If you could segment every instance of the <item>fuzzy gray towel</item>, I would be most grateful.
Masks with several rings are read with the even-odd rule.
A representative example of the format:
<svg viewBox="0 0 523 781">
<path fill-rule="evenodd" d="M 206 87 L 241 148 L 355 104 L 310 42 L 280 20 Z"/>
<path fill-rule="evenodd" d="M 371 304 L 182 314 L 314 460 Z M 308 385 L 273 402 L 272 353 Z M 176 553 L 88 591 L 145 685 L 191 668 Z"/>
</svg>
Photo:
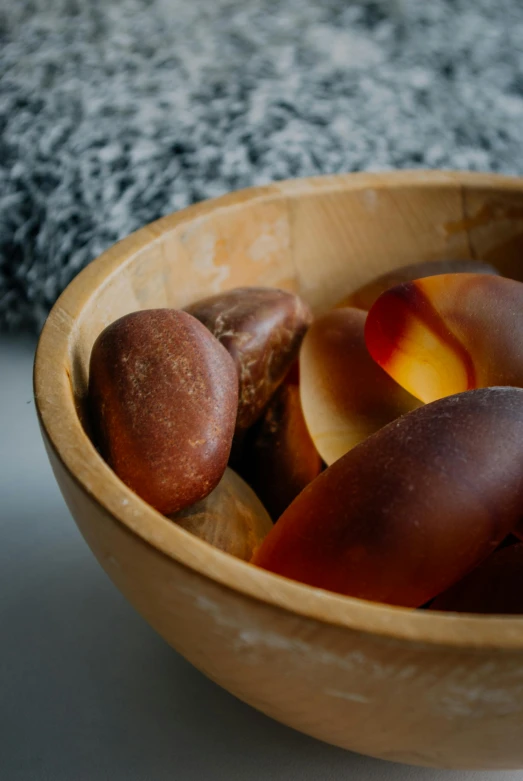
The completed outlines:
<svg viewBox="0 0 523 781">
<path fill-rule="evenodd" d="M 61 0 L 10 0 L 0 17 L 0 327 L 38 329 L 59 292 L 83 266 L 116 240 L 157 217 L 225 191 L 282 178 L 330 172 L 409 167 L 461 168 L 523 173 L 523 3 L 519 0 L 388 0 L 349 2 L 345 0 Z"/>
</svg>

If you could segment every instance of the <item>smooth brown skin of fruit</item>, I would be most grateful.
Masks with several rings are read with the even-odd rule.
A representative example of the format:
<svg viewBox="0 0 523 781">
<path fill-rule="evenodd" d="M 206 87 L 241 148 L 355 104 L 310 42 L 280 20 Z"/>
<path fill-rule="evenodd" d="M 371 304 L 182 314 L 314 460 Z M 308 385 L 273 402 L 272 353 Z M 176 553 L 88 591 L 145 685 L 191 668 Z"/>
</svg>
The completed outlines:
<svg viewBox="0 0 523 781">
<path fill-rule="evenodd" d="M 217 487 L 204 499 L 170 517 L 179 525 L 196 536 L 227 553 L 246 561 L 251 559 L 254 551 L 261 543 L 273 525 L 270 517 L 255 493 L 235 472 L 227 468 Z"/>
<path fill-rule="evenodd" d="M 157 309 L 136 312 L 123 317 L 106 328 L 97 339 L 91 354 L 89 389 L 89 404 L 97 443 L 103 456 L 122 480 L 142 498 L 164 514 L 172 513 L 205 497 L 219 482 L 227 465 L 237 412 L 237 375 L 233 361 L 227 352 L 202 324 L 186 313 L 170 309 Z"/>
<path fill-rule="evenodd" d="M 461 394 L 418 408 L 380 430 L 323 472 L 300 494 L 274 526 L 254 558 L 253 563 L 287 577 L 342 594 L 416 608 L 443 591 L 485 559 L 515 526 L 523 509 L 523 388 L 487 388 Z"/>
<path fill-rule="evenodd" d="M 251 485 L 265 505 L 273 519 L 277 519 L 301 491 L 322 471 L 322 461 L 309 435 L 302 412 L 298 385 L 286 380 L 275 393 L 262 418 L 254 428 L 245 451 L 245 458 L 248 463 L 248 473 Z"/>
<path fill-rule="evenodd" d="M 260 416 L 267 403 L 284 378 L 290 366 L 296 357 L 303 337 L 312 320 L 310 309 L 298 296 L 278 289 L 252 287 L 236 289 L 200 300 L 185 309 L 206 326 L 230 353 L 236 365 L 239 378 L 239 402 L 237 422 L 237 432 L 249 428 Z"/>
<path fill-rule="evenodd" d="M 429 609 L 433 610 L 489 614 L 523 614 L 523 544 L 519 543 L 496 551 L 474 570 L 453 586 L 434 600 Z"/>
<path fill-rule="evenodd" d="M 364 334 L 366 313 L 354 308 L 345 308 L 331 311 L 315 320 L 305 336 L 300 352 L 300 393 L 304 418 L 313 442 L 324 461 L 329 465 L 335 462 L 353 447 L 399 416 L 419 406 L 420 402 L 401 387 L 372 359 L 366 347 Z"/>
<path fill-rule="evenodd" d="M 452 273 L 474 273 L 492 275 L 499 275 L 498 269 L 488 264 L 473 260 L 451 260 L 441 261 L 427 261 L 408 265 L 382 275 L 347 296 L 337 304 L 337 308 L 349 306 L 368 311 L 380 295 L 387 290 L 400 284 L 427 277 Z"/>
</svg>

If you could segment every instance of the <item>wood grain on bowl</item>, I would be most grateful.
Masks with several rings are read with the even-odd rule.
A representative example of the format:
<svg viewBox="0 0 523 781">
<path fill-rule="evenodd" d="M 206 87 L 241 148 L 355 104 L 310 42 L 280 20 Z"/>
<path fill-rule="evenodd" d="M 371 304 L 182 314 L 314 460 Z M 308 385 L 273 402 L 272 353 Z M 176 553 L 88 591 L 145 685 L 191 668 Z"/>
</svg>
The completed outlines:
<svg viewBox="0 0 523 781">
<path fill-rule="evenodd" d="M 446 615 L 387 607 L 322 591 L 270 574 L 211 547 L 165 518 L 131 492 L 99 456 L 82 426 L 77 411 L 83 405 L 87 388 L 89 356 L 95 339 L 107 324 L 136 309 L 170 306 L 182 308 L 201 297 L 238 286 L 274 286 L 298 292 L 319 313 L 380 274 L 409 263 L 453 257 L 485 260 L 518 279 L 523 278 L 523 181 L 491 175 L 417 172 L 408 173 L 360 174 L 281 183 L 231 195 L 168 216 L 115 245 L 77 277 L 58 300 L 43 331 L 36 356 L 35 395 L 42 431 L 55 474 L 77 524 L 103 567 L 134 606 L 159 633 L 198 668 L 240 698 L 282 722 L 308 734 L 349 749 L 392 760 L 435 766 L 502 769 L 523 766 L 523 619 Z"/>
</svg>

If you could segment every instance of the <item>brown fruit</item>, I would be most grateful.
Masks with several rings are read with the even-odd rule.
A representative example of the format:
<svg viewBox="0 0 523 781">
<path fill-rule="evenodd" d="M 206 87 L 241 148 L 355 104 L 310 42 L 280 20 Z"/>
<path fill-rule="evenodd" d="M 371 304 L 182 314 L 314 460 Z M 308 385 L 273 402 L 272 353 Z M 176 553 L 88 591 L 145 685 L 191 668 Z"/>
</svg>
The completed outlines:
<svg viewBox="0 0 523 781">
<path fill-rule="evenodd" d="M 481 564 L 457 583 L 435 599 L 430 606 L 429 610 L 449 611 L 488 614 L 523 614 L 523 544 L 519 543 L 496 551 Z"/>
<path fill-rule="evenodd" d="M 253 554 L 273 525 L 268 513 L 254 492 L 235 472 L 228 468 L 216 488 L 204 499 L 174 515 L 170 516 L 173 521 L 196 536 L 227 553 L 249 562 Z"/>
<path fill-rule="evenodd" d="M 296 295 L 277 289 L 252 287 L 236 289 L 215 295 L 199 301 L 186 308 L 188 312 L 202 322 L 230 353 L 236 365 L 239 378 L 239 401 L 237 423 L 237 432 L 249 428 L 260 416 L 267 403 L 284 378 L 289 368 L 296 357 L 303 337 L 312 319 L 309 307 Z"/>
<path fill-rule="evenodd" d="M 347 296 L 338 303 L 336 307 L 354 307 L 368 311 L 381 294 L 387 290 L 400 284 L 427 277 L 453 273 L 472 273 L 492 275 L 499 275 L 498 270 L 489 264 L 480 261 L 459 259 L 461 260 L 428 261 L 411 264 L 386 273 L 372 280 L 367 284 Z"/>
<path fill-rule="evenodd" d="M 342 457 L 307 486 L 276 523 L 252 561 L 273 572 L 331 591 L 386 603 L 418 607 L 443 591 L 487 557 L 516 525 L 523 507 L 523 388 L 486 388 L 448 397 L 415 410 L 389 424 Z"/>
<path fill-rule="evenodd" d="M 300 353 L 300 391 L 303 414 L 313 442 L 324 461 L 330 465 L 363 440 L 399 416 L 419 406 L 420 402 L 401 387 L 372 359 L 366 347 L 364 335 L 366 313 L 353 307 L 332 311 L 314 321 L 304 338 Z"/>
<path fill-rule="evenodd" d="M 309 434 L 302 412 L 298 385 L 286 379 L 272 398 L 262 418 L 254 428 L 250 441 L 244 450 L 244 457 L 248 464 L 247 468 L 251 484 L 267 508 L 273 519 L 276 520 L 301 491 L 321 472 L 322 462 Z"/>
<path fill-rule="evenodd" d="M 523 283 L 511 279 L 481 274 L 450 274 L 430 277 L 403 284 L 389 290 L 378 299 L 368 314 L 365 329 L 365 337 L 368 350 L 378 364 L 405 389 L 424 402 L 476 388 L 498 386 L 523 386 Z"/>
<path fill-rule="evenodd" d="M 123 317 L 106 328 L 96 340 L 91 355 L 89 389 L 89 402 L 93 425 L 100 451 L 121 479 L 141 497 L 165 515 L 174 512 L 201 499 L 213 490 L 223 475 L 231 447 L 237 408 L 237 377 L 234 364 L 227 352 L 197 320 L 186 313 L 170 309 L 155 309 L 136 312 Z"/>
</svg>

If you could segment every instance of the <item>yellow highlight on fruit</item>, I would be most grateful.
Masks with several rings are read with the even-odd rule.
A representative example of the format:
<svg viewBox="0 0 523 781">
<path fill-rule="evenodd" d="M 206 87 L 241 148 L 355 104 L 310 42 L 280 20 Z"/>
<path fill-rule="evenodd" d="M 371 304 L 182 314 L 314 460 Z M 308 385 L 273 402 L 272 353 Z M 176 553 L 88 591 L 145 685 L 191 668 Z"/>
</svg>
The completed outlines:
<svg viewBox="0 0 523 781">
<path fill-rule="evenodd" d="M 468 373 L 461 357 L 452 346 L 444 342 L 421 320 L 413 316 L 403 336 L 399 340 L 386 368 L 387 372 L 404 388 L 410 393 L 425 403 L 433 401 L 468 389 Z"/>
</svg>

